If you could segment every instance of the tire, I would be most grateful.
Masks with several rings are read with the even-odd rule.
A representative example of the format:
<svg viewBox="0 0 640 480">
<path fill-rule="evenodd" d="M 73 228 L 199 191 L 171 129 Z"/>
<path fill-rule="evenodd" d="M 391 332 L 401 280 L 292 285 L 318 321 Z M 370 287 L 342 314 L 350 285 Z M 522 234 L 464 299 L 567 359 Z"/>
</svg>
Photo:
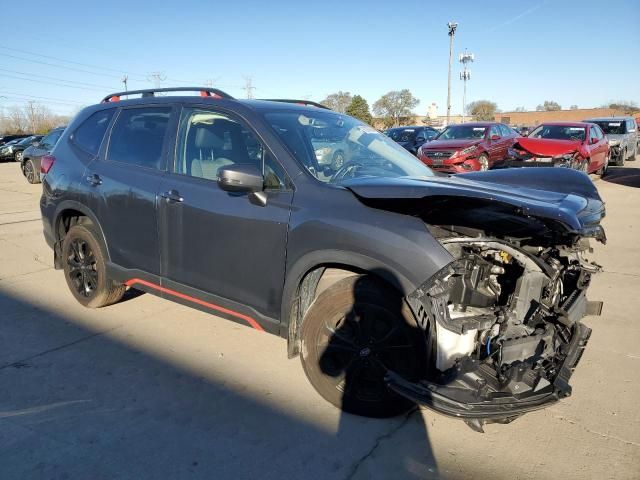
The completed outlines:
<svg viewBox="0 0 640 480">
<path fill-rule="evenodd" d="M 32 160 L 30 158 L 24 162 L 23 167 L 23 173 L 29 184 L 35 184 L 40 183 L 40 179 L 38 174 L 36 171 L 35 166 Z"/>
<path fill-rule="evenodd" d="M 426 365 L 425 334 L 417 326 L 412 314 L 401 295 L 388 286 L 366 275 L 346 277 L 321 293 L 308 310 L 301 328 L 301 360 L 304 371 L 311 384 L 324 399 L 346 412 L 363 416 L 381 418 L 396 416 L 409 411 L 415 404 L 387 388 L 384 379 L 386 369 L 392 370 L 411 381 L 416 381 L 423 377 Z"/>
<path fill-rule="evenodd" d="M 625 159 L 627 154 L 626 150 L 625 150 L 621 152 L 617 160 L 616 165 L 621 167 L 624 166 Z"/>
<path fill-rule="evenodd" d="M 583 159 L 578 165 L 578 166 L 577 170 L 582 172 L 588 175 L 589 173 L 589 163 L 590 163 L 589 159 Z"/>
<path fill-rule="evenodd" d="M 480 171 L 487 171 L 489 168 L 489 159 L 487 155 L 482 153 L 478 159 L 478 161 L 480 165 Z"/>
<path fill-rule="evenodd" d="M 99 308 L 118 302 L 127 290 L 125 286 L 114 282 L 106 276 L 106 264 L 104 252 L 98 240 L 98 236 L 94 229 L 91 225 L 81 224 L 72 226 L 65 236 L 62 247 L 62 254 L 64 274 L 68 286 L 75 299 L 81 304 L 89 308 Z"/>
<path fill-rule="evenodd" d="M 610 158 L 610 157 L 607 153 L 603 166 L 595 173 L 602 178 L 608 173 L 608 169 Z"/>
<path fill-rule="evenodd" d="M 343 152 L 341 151 L 337 151 L 334 155 L 332 161 L 331 168 L 335 171 L 337 171 L 344 165 L 345 161 L 345 157 Z"/>
<path fill-rule="evenodd" d="M 14 161 L 17 162 L 22 162 L 23 156 L 23 152 L 16 152 L 16 154 L 14 156 Z"/>
</svg>

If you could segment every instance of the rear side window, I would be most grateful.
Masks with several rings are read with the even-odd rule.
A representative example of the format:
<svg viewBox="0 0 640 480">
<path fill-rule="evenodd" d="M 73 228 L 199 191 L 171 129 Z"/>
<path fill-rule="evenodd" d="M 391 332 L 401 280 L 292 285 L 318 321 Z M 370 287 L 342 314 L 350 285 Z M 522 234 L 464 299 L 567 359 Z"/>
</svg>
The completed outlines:
<svg viewBox="0 0 640 480">
<path fill-rule="evenodd" d="M 107 109 L 95 113 L 85 120 L 75 131 L 72 138 L 73 142 L 88 153 L 93 155 L 97 155 L 105 133 L 113 115 L 115 109 Z"/>
<path fill-rule="evenodd" d="M 41 148 L 47 149 L 51 149 L 55 146 L 63 131 L 61 128 L 60 130 L 56 130 L 51 132 L 45 136 L 41 142 Z"/>
<path fill-rule="evenodd" d="M 162 150 L 171 111 L 171 107 L 147 107 L 145 108 L 123 109 L 116 120 L 110 137 L 107 160 L 135 165 L 147 168 L 162 169 Z"/>
</svg>

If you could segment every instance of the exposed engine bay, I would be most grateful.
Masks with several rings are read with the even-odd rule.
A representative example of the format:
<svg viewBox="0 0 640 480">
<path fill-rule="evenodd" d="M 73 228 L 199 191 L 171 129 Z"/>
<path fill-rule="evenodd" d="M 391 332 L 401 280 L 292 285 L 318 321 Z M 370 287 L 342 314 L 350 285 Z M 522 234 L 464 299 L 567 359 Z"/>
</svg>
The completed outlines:
<svg viewBox="0 0 640 480">
<path fill-rule="evenodd" d="M 463 405 L 471 409 L 467 423 L 480 431 L 487 420 L 506 421 L 516 417 L 509 417 L 509 408 L 548 393 L 560 398 L 571 394 L 568 379 L 578 361 L 591 331 L 579 322 L 584 315 L 600 315 L 602 302 L 588 302 L 585 293 L 593 274 L 600 270 L 599 266 L 584 259 L 584 255 L 589 249 L 588 239 L 583 239 L 571 246 L 532 246 L 496 238 L 460 236 L 440 237 L 441 243 L 455 260 L 417 291 L 409 300 L 418 310 L 421 327 L 429 333 L 431 354 L 435 368 L 422 385 L 434 396 L 428 403 L 434 403 L 447 414 L 446 401 L 456 403 L 449 413 L 460 417 L 459 408 Z M 570 353 L 573 358 L 567 362 Z"/>
</svg>

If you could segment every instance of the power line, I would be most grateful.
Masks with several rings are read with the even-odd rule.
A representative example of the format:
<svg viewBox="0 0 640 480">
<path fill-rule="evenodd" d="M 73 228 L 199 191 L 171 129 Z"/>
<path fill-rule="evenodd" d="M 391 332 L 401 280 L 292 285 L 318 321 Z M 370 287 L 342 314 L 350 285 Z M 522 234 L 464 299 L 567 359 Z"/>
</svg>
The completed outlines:
<svg viewBox="0 0 640 480">
<path fill-rule="evenodd" d="M 36 96 L 34 95 L 24 94 L 13 92 L 8 92 L 0 89 L 0 96 L 7 95 L 13 98 L 18 96 L 21 97 L 25 97 L 35 99 L 52 101 L 70 103 L 68 104 L 74 103 L 80 105 L 84 105 L 84 103 L 72 100 L 52 97 Z"/>
<path fill-rule="evenodd" d="M 76 84 L 84 86 L 93 87 L 101 89 L 112 89 L 113 87 L 106 86 L 93 84 L 89 83 L 63 79 L 54 77 L 50 77 L 45 75 L 35 74 L 27 72 L 23 72 L 14 70 L 0 68 L 0 71 L 32 77 L 42 78 L 58 82 L 62 82 L 72 84 Z"/>
<path fill-rule="evenodd" d="M 63 62 L 95 69 L 109 71 L 121 74 L 127 70 L 121 69 L 116 69 L 89 64 L 85 63 L 68 60 L 62 58 L 33 52 L 25 50 L 8 47 L 4 45 L 0 45 L 0 49 L 1 48 L 8 50 L 27 54 L 43 58 L 51 59 Z M 128 72 L 132 75 L 140 77 L 143 80 L 146 76 L 145 74 L 133 72 Z"/>
<path fill-rule="evenodd" d="M 1 56 L 3 56 L 34 63 L 50 66 L 62 69 L 75 71 L 103 77 L 106 76 L 116 78 L 120 78 L 120 75 L 101 73 L 97 72 L 93 72 L 86 70 L 68 66 L 69 65 L 58 65 L 48 62 L 26 58 L 4 53 L 0 53 Z"/>
<path fill-rule="evenodd" d="M 0 73 L 0 76 L 10 78 L 36 83 L 50 85 L 75 89 L 82 90 L 88 90 L 95 91 L 104 92 L 105 88 L 97 88 L 85 87 L 47 81 L 37 80 L 19 77 L 12 75 L 4 74 Z"/>
</svg>

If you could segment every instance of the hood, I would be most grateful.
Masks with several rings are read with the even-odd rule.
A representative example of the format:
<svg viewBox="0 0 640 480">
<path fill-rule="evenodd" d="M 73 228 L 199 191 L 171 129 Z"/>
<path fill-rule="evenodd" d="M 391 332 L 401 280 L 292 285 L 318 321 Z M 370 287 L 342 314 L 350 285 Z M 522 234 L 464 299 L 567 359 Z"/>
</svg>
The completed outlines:
<svg viewBox="0 0 640 480">
<path fill-rule="evenodd" d="M 604 241 L 604 233 L 598 222 L 605 216 L 604 204 L 592 182 L 584 173 L 569 169 L 551 168 L 509 169 L 467 173 L 459 175 L 418 178 L 401 177 L 397 178 L 363 178 L 350 180 L 341 184 L 363 199 L 394 199 L 398 200 L 417 199 L 455 198 L 466 201 L 478 199 L 489 203 L 506 205 L 523 217 L 532 216 L 561 223 L 568 231 L 586 236 L 592 236 Z"/>
<path fill-rule="evenodd" d="M 626 135 L 627 134 L 606 134 L 606 136 L 610 141 L 613 140 L 620 141 L 624 139 Z"/>
<path fill-rule="evenodd" d="M 545 139 L 523 137 L 518 139 L 514 147 L 519 147 L 534 155 L 539 156 L 551 157 L 574 153 L 580 149 L 581 145 L 580 141 Z"/>
<path fill-rule="evenodd" d="M 469 147 L 469 146 L 476 145 L 482 142 L 482 139 L 459 139 L 455 140 L 433 140 L 425 144 L 423 148 L 424 151 L 435 150 L 457 150 Z"/>
</svg>

